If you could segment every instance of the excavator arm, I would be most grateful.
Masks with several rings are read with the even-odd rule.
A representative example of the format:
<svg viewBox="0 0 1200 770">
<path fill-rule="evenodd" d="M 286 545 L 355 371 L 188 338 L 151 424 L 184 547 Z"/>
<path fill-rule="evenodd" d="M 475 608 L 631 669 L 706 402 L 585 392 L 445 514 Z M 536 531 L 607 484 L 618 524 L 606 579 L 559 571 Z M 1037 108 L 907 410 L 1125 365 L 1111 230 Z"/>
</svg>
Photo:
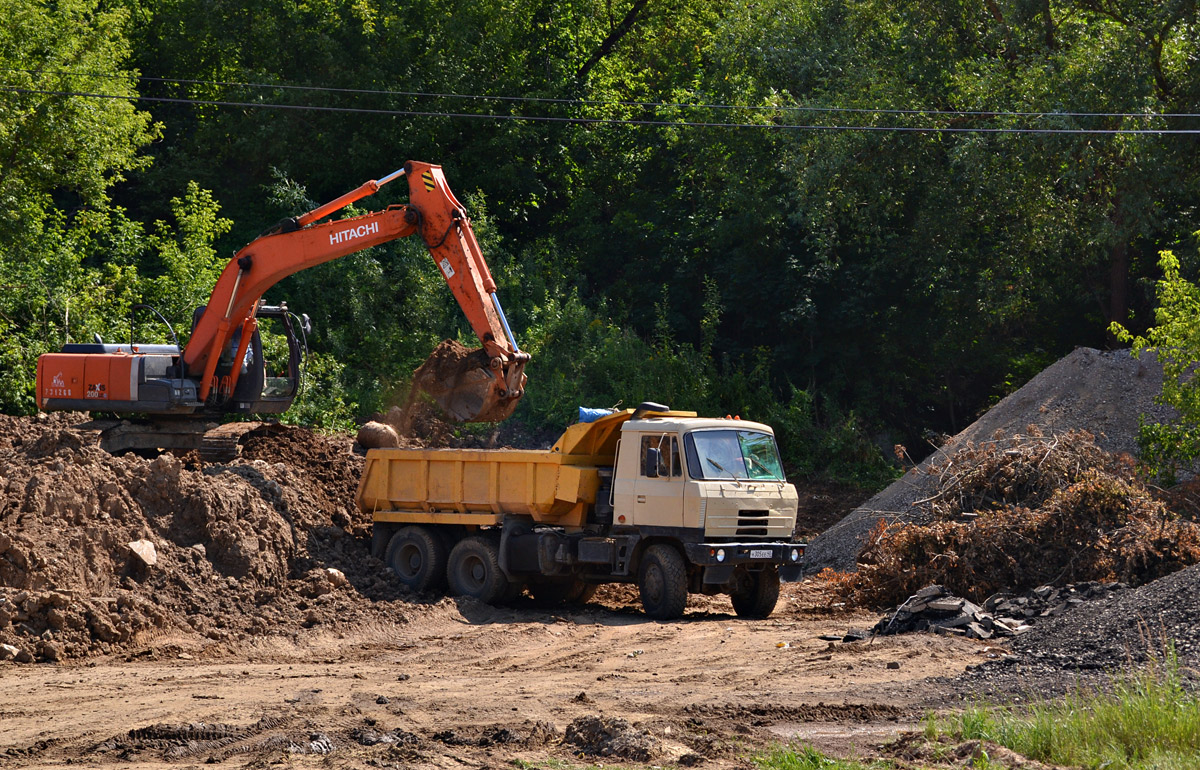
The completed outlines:
<svg viewBox="0 0 1200 770">
<path fill-rule="evenodd" d="M 530 356 L 518 349 L 497 298 L 495 284 L 472 231 L 469 218 L 447 184 L 440 166 L 410 160 L 403 168 L 379 180 L 373 180 L 305 214 L 281 222 L 238 251 L 221 274 L 176 365 L 169 364 L 170 351 L 161 346 L 70 346 L 62 353 L 45 355 L 39 362 L 39 404 L 44 408 L 76 408 L 97 394 L 114 411 L 181 415 L 222 413 L 233 398 L 245 366 L 232 364 L 249 360 L 248 350 L 255 335 L 263 294 L 282 279 L 297 272 L 382 243 L 415 234 L 421 237 L 483 347 L 450 363 L 432 359 L 417 371 L 417 386 L 429 392 L 451 416 L 461 421 L 499 421 L 509 416 L 524 392 L 524 367 Z M 322 220 L 403 175 L 409 181 L 409 203 L 351 218 L 329 221 Z M 154 402 L 138 397 L 152 364 L 134 359 L 151 355 L 164 362 L 152 365 L 177 374 L 176 392 L 195 393 L 194 401 Z M 76 394 L 75 383 L 122 378 L 119 389 L 100 382 L 87 385 L 87 395 Z"/>
</svg>

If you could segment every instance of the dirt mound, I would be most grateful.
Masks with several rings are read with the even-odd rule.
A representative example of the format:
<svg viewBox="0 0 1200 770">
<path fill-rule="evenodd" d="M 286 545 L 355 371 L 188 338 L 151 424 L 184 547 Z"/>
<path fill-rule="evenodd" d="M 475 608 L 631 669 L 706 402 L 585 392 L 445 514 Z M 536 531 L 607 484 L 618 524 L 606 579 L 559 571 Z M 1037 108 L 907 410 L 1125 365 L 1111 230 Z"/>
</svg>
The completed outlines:
<svg viewBox="0 0 1200 770">
<path fill-rule="evenodd" d="M 366 537 L 369 522 L 352 507 L 362 459 L 351 453 L 348 437 L 322 437 L 302 428 L 267 426 L 248 434 L 242 459 L 227 465 L 205 465 L 166 454 L 150 461 L 133 455 L 113 456 L 99 449 L 95 432 L 76 429 L 70 418 L 0 418 L 0 643 L 9 645 L 9 657 L 52 660 L 116 651 L 177 630 L 219 641 L 236 641 L 249 635 L 284 633 L 373 610 L 368 599 L 395 598 L 398 590 L 381 577 L 383 566 L 369 556 Z"/>
<path fill-rule="evenodd" d="M 660 751 L 659 741 L 644 731 L 630 726 L 626 720 L 615 717 L 586 716 L 576 719 L 568 726 L 563 741 L 575 747 L 580 755 L 615 757 L 636 762 L 648 762 L 657 756 Z"/>
<path fill-rule="evenodd" d="M 806 573 L 813 574 L 827 567 L 842 571 L 856 570 L 857 555 L 880 520 L 891 522 L 919 520 L 927 511 L 917 503 L 938 493 L 938 468 L 970 442 L 980 446 L 1000 430 L 1009 437 L 1025 432 L 1028 425 L 1036 425 L 1047 437 L 1084 429 L 1095 436 L 1097 447 L 1110 453 L 1136 455 L 1139 418 L 1143 413 L 1155 421 L 1168 419 L 1171 415 L 1168 409 L 1154 404 L 1152 399 L 1161 391 L 1162 371 L 1151 353 L 1135 359 L 1126 351 L 1101 351 L 1081 347 L 1049 367 L 950 440 L 903 477 L 813 540 L 805 554 Z"/>
<path fill-rule="evenodd" d="M 1024 591 L 1041 585 L 1088 581 L 1146 583 L 1200 561 L 1200 527 L 1175 516 L 1136 478 L 1131 460 L 1102 451 L 1087 432 L 1074 431 L 1055 437 L 1042 436 L 1034 425 L 1027 434 L 1008 439 L 998 435 L 981 446 L 970 443 L 929 471 L 937 480 L 937 492 L 914 504 L 916 522 L 879 523 L 859 556 L 858 572 L 834 578 L 848 599 L 874 606 L 895 604 L 931 584 L 940 584 L 953 594 L 980 601 L 1000 591 Z"/>
</svg>

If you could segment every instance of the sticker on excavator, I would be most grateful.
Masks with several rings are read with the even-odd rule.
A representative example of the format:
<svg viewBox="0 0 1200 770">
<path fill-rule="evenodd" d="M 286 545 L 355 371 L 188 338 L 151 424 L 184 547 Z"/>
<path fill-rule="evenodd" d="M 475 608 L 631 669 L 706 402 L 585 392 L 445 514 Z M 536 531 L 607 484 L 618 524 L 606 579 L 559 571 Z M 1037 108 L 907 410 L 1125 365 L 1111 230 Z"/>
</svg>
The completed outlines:
<svg viewBox="0 0 1200 770">
<path fill-rule="evenodd" d="M 43 388 L 43 398 L 68 398 L 72 397 L 72 392 L 65 382 L 64 374 L 61 370 L 52 378 L 50 386 Z"/>
<path fill-rule="evenodd" d="M 456 274 L 451 264 L 447 258 L 443 258 L 439 264 L 446 278 L 447 279 L 451 278 Z"/>
<path fill-rule="evenodd" d="M 427 171 L 422 174 L 422 181 L 427 192 L 431 192 L 434 190 L 435 184 L 433 176 L 431 172 Z"/>
</svg>

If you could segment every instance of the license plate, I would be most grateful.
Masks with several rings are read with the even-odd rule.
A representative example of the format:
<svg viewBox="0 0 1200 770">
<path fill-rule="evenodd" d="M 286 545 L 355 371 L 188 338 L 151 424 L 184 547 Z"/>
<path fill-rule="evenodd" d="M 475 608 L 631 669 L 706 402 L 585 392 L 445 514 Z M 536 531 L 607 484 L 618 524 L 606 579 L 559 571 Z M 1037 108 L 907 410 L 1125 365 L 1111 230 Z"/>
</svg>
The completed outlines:
<svg viewBox="0 0 1200 770">
<path fill-rule="evenodd" d="M 750 558 L 755 559 L 767 559 L 772 558 L 774 552 L 770 549 L 750 549 Z"/>
</svg>

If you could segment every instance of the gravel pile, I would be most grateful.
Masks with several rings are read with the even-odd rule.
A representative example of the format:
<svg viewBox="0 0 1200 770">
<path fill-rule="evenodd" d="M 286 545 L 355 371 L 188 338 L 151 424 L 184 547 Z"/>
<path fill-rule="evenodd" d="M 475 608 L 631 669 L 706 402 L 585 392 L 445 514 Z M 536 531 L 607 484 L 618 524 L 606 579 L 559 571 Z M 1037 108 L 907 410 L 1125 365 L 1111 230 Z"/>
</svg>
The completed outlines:
<svg viewBox="0 0 1200 770">
<path fill-rule="evenodd" d="M 1110 594 L 1098 600 L 1086 602 L 1055 618 L 1052 622 L 1040 623 L 1027 633 L 1017 637 L 1012 644 L 1013 651 L 1031 662 L 1045 662 L 1061 668 L 1085 669 L 1118 667 L 1127 661 L 1142 662 L 1152 657 L 1160 657 L 1170 641 L 1183 666 L 1200 668 L 1200 565 L 1196 565 L 1135 589 Z"/>
<path fill-rule="evenodd" d="M 973 424 L 952 438 L 923 462 L 811 542 L 805 554 L 806 573 L 814 574 L 827 567 L 842 571 L 853 571 L 865 537 L 881 518 L 889 522 L 917 520 L 922 512 L 913 504 L 936 493 L 937 478 L 929 474 L 930 467 L 941 464 L 969 442 L 980 444 L 989 440 L 999 430 L 1010 436 L 1026 432 L 1028 426 L 1037 425 L 1046 436 L 1082 429 L 1094 434 L 1098 446 L 1106 451 L 1136 455 L 1139 416 L 1144 413 L 1154 421 L 1169 419 L 1170 411 L 1152 402 L 1161 389 L 1161 368 L 1150 353 L 1134 360 L 1128 350 L 1112 351 L 1078 348 L 1033 378 L 1029 383 L 997 404 Z"/>
</svg>

